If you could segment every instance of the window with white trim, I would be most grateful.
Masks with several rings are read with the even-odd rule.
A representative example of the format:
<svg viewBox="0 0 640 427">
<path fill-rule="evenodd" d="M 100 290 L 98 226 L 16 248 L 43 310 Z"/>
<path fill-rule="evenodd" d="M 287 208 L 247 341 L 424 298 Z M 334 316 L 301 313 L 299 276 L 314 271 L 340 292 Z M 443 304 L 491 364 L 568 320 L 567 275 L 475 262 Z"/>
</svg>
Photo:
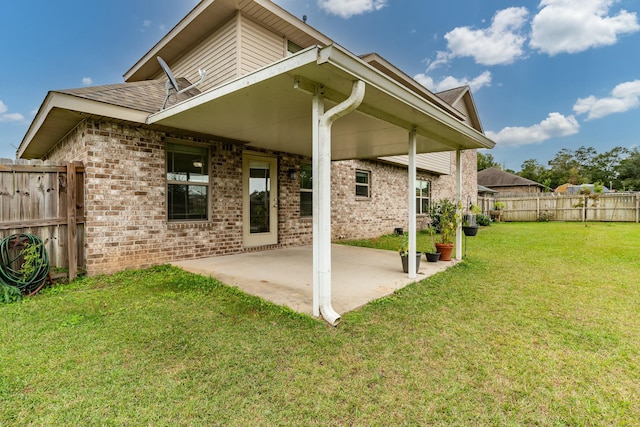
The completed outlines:
<svg viewBox="0 0 640 427">
<path fill-rule="evenodd" d="M 356 170 L 356 187 L 355 189 L 356 193 L 356 197 L 363 198 L 369 198 L 371 195 L 370 187 L 370 183 L 371 173 L 368 171 L 360 170 Z"/>
<path fill-rule="evenodd" d="M 209 151 L 207 147 L 167 143 L 167 217 L 169 221 L 203 221 L 208 219 L 209 193 L 209 178 L 208 165 Z"/>
<path fill-rule="evenodd" d="M 431 186 L 429 181 L 423 180 L 416 180 L 416 186 L 415 184 L 416 192 L 416 214 L 428 214 L 430 206 L 430 192 Z"/>
</svg>

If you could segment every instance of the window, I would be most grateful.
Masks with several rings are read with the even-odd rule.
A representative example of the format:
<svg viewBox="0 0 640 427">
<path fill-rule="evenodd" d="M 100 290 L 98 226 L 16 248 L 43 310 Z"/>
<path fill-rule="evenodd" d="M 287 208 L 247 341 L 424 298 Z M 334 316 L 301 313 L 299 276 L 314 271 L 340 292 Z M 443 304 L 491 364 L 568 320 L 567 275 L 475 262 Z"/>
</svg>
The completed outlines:
<svg viewBox="0 0 640 427">
<path fill-rule="evenodd" d="M 208 220 L 209 181 L 208 166 L 209 151 L 206 147 L 191 146 L 167 143 L 167 195 L 168 204 L 167 209 L 169 221 L 181 220 L 196 221 Z"/>
<path fill-rule="evenodd" d="M 416 180 L 416 214 L 428 214 L 430 205 L 430 185 L 429 181 L 423 180 Z"/>
<path fill-rule="evenodd" d="M 370 172 L 360 170 L 356 170 L 356 197 L 369 198 L 370 196 Z"/>
<path fill-rule="evenodd" d="M 312 176 L 312 168 L 311 164 L 301 164 L 300 169 L 300 217 L 312 217 L 313 207 Z"/>
</svg>

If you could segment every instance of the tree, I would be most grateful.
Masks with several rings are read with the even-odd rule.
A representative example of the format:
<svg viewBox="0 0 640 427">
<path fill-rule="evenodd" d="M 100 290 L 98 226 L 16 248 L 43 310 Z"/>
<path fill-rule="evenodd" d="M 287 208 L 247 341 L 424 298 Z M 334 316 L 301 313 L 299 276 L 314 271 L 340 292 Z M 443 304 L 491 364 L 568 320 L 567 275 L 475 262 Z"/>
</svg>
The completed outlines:
<svg viewBox="0 0 640 427">
<path fill-rule="evenodd" d="M 537 160 L 533 159 L 528 159 L 522 163 L 521 168 L 521 172 L 518 173 L 519 176 L 529 179 L 536 182 L 544 184 L 544 181 L 549 181 L 549 171 L 543 165 L 539 164 Z"/>
<path fill-rule="evenodd" d="M 590 182 L 601 182 L 613 189 L 618 189 L 622 187 L 622 184 L 619 178 L 618 168 L 624 158 L 629 155 L 629 150 L 618 146 L 605 153 L 595 155 L 592 160 L 592 163 L 589 172 Z"/>
<path fill-rule="evenodd" d="M 631 191 L 636 191 L 640 190 L 640 150 L 636 147 L 631 151 L 627 157 L 622 160 L 616 170 L 619 179 L 624 189 Z"/>
<path fill-rule="evenodd" d="M 484 154 L 478 151 L 477 156 L 477 170 L 479 171 L 490 168 L 494 167 L 500 169 L 501 169 L 500 165 L 495 160 L 491 154 Z"/>
</svg>

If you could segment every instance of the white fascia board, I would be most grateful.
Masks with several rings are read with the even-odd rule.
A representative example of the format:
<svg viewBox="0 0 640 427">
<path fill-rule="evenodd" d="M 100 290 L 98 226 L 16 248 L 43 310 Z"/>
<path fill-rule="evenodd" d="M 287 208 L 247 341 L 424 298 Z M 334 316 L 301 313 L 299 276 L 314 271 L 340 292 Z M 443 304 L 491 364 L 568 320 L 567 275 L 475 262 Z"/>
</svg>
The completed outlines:
<svg viewBox="0 0 640 427">
<path fill-rule="evenodd" d="M 54 108 L 92 115 L 102 116 L 131 122 L 144 123 L 149 113 L 140 111 L 83 98 L 63 93 L 50 91 L 47 95 L 30 126 L 16 153 L 17 157 L 20 158 L 47 120 L 50 113 Z"/>
<path fill-rule="evenodd" d="M 318 64 L 330 64 L 358 78 L 362 79 L 388 95 L 393 97 L 453 129 L 481 146 L 480 148 L 493 148 L 496 143 L 484 135 L 443 111 L 430 102 L 389 78 L 363 61 L 335 45 L 331 45 L 321 49 L 318 56 Z"/>
<path fill-rule="evenodd" d="M 146 120 L 146 124 L 152 124 L 177 114 L 198 106 L 204 104 L 252 85 L 294 70 L 305 65 L 316 63 L 319 49 L 317 46 L 313 46 L 276 62 L 245 76 L 221 85 L 158 112 L 148 116 Z"/>
</svg>

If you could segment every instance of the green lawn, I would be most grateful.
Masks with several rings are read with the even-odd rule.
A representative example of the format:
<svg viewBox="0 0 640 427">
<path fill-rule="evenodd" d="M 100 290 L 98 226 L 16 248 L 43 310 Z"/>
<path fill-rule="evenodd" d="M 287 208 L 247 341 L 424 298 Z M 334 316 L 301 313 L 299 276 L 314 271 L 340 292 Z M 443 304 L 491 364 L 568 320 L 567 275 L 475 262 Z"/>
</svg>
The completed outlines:
<svg viewBox="0 0 640 427">
<path fill-rule="evenodd" d="M 477 237 L 468 239 L 466 262 L 344 316 L 338 328 L 251 297 L 219 283 L 166 266 L 105 277 L 87 278 L 48 290 L 20 303 L 0 306 L 0 426 L 27 425 L 173 425 L 496 425 L 640 425 L 640 224 L 504 223 L 481 229 Z"/>
</svg>

